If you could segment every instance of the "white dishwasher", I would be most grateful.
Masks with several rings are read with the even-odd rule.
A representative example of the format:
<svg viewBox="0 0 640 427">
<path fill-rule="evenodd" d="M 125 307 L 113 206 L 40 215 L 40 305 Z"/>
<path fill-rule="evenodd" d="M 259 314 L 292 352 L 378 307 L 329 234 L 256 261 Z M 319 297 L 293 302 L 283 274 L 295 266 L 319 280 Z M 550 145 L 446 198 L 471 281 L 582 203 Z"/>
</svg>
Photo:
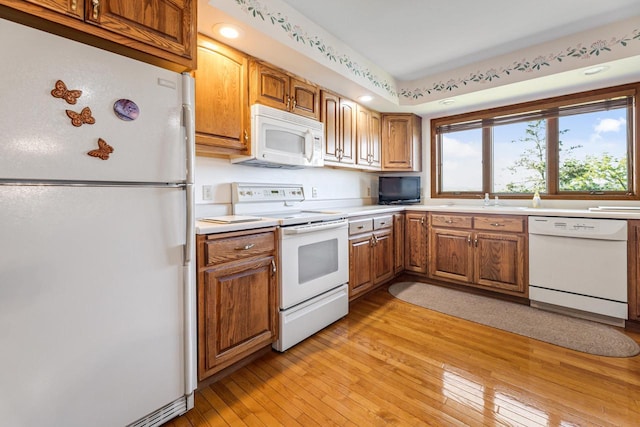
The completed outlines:
<svg viewBox="0 0 640 427">
<path fill-rule="evenodd" d="M 529 221 L 529 296 L 532 306 L 542 308 L 547 304 L 557 307 L 565 307 L 587 313 L 594 313 L 611 319 L 613 324 L 624 324 L 624 319 L 628 319 L 627 292 L 627 220 L 530 216 Z"/>
</svg>

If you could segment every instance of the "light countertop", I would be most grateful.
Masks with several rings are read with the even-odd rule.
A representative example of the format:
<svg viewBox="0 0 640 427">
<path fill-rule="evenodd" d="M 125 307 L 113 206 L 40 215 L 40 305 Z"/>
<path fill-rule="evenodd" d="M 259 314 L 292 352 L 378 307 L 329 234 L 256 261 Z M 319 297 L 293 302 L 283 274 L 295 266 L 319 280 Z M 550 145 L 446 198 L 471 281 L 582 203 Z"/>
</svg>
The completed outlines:
<svg viewBox="0 0 640 427">
<path fill-rule="evenodd" d="M 262 219 L 255 221 L 223 224 L 201 221 L 196 220 L 195 227 L 196 234 L 210 234 L 236 231 L 254 229 L 267 227 L 271 227 L 279 225 L 279 221 L 277 219 L 267 218 L 262 218 Z"/>
<path fill-rule="evenodd" d="M 494 214 L 534 216 L 542 216 L 623 219 L 640 219 L 640 210 L 603 210 L 581 209 L 551 208 L 539 208 L 508 206 L 486 206 L 454 204 L 448 205 L 432 205 L 418 204 L 416 205 L 373 205 L 319 209 L 315 211 L 327 211 L 343 213 L 348 218 L 368 215 L 391 214 L 404 211 L 469 213 L 474 214 Z M 209 234 L 271 227 L 279 225 L 279 220 L 272 218 L 262 218 L 256 221 L 222 224 L 200 221 L 195 221 L 196 234 Z"/>
</svg>

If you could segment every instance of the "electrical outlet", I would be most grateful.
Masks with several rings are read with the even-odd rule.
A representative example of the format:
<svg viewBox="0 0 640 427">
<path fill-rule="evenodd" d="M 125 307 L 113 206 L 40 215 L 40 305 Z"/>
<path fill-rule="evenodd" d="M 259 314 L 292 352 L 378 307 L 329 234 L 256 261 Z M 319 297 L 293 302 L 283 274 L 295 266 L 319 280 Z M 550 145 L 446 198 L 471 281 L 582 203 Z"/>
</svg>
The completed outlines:
<svg viewBox="0 0 640 427">
<path fill-rule="evenodd" d="M 213 199 L 213 186 L 211 185 L 204 185 L 202 188 L 202 197 L 204 201 L 212 201 Z"/>
<path fill-rule="evenodd" d="M 312 187 L 312 198 L 317 198 L 318 196 L 318 192 L 316 187 Z"/>
</svg>

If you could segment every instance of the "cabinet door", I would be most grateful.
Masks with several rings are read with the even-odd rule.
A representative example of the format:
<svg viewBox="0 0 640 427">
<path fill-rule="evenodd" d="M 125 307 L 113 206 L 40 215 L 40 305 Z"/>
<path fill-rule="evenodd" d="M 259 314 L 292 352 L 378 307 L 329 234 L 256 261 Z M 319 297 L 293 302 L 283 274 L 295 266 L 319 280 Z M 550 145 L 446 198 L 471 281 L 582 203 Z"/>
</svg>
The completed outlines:
<svg viewBox="0 0 640 427">
<path fill-rule="evenodd" d="M 473 256 L 472 235 L 470 231 L 439 228 L 431 228 L 429 239 L 429 277 L 446 279 L 469 283 L 473 280 Z"/>
<path fill-rule="evenodd" d="M 227 263 L 218 268 L 211 268 L 204 272 L 203 288 L 199 294 L 199 328 L 201 328 L 199 346 L 199 379 L 201 380 L 226 367 L 257 350 L 275 341 L 277 334 L 276 312 L 277 302 L 276 276 L 273 270 L 274 257 L 270 256 L 246 261 Z"/>
<path fill-rule="evenodd" d="M 382 119 L 382 166 L 383 170 L 398 171 L 419 171 L 421 162 L 420 156 L 421 154 L 421 125 L 419 117 L 409 114 L 399 114 L 397 115 L 384 115 Z"/>
<path fill-rule="evenodd" d="M 290 109 L 291 98 L 289 92 L 289 76 L 284 73 L 257 62 L 251 62 L 251 69 L 250 98 L 250 104 L 258 103 L 287 111 Z"/>
<path fill-rule="evenodd" d="M 198 39 L 198 68 L 195 74 L 195 94 L 196 98 L 195 107 L 196 142 L 199 154 L 212 154 L 219 153 L 223 154 L 236 153 L 249 154 L 250 122 L 248 94 L 248 60 L 245 55 L 206 37 L 200 35 Z"/>
<path fill-rule="evenodd" d="M 349 278 L 349 299 L 351 300 L 362 294 L 372 288 L 373 284 L 372 251 L 372 247 L 371 234 L 367 234 L 349 240 L 349 252 L 350 258 L 349 267 L 350 271 Z"/>
<path fill-rule="evenodd" d="M 628 223 L 628 278 L 629 294 L 628 298 L 629 304 L 629 319 L 634 320 L 640 320 L 640 248 L 637 246 L 640 245 L 640 220 L 629 220 Z"/>
<path fill-rule="evenodd" d="M 525 261 L 525 238 L 521 235 L 502 233 L 493 233 L 477 232 L 474 238 L 474 282 L 480 285 L 517 292 L 524 292 L 525 277 L 524 273 Z"/>
<path fill-rule="evenodd" d="M 325 91 L 321 91 L 321 119 L 325 128 L 325 135 L 324 158 L 325 162 L 339 162 L 340 158 L 341 143 L 340 136 L 340 100 L 338 95 Z"/>
<path fill-rule="evenodd" d="M 369 144 L 370 162 L 370 166 L 376 169 L 380 169 L 382 164 L 381 153 L 381 116 L 379 112 L 370 111 L 370 120 L 369 124 L 370 132 Z"/>
<path fill-rule="evenodd" d="M 405 214 L 399 213 L 394 215 L 394 273 L 398 274 L 404 270 L 405 259 L 404 256 L 405 230 Z"/>
<path fill-rule="evenodd" d="M 319 120 L 320 118 L 320 92 L 317 86 L 291 77 L 289 90 L 290 100 L 290 111 L 297 114 Z"/>
<path fill-rule="evenodd" d="M 369 110 L 357 104 L 357 113 L 356 152 L 356 161 L 357 165 L 362 166 L 369 167 L 371 163 L 370 151 L 370 141 L 371 135 L 370 120 L 371 114 Z"/>
<path fill-rule="evenodd" d="M 413 213 L 407 212 L 405 218 L 405 270 L 412 272 L 425 274 L 427 271 L 427 213 Z"/>
<path fill-rule="evenodd" d="M 394 273 L 394 246 L 392 229 L 391 228 L 379 231 L 373 233 L 373 279 L 374 285 L 385 282 L 393 277 Z"/>
<path fill-rule="evenodd" d="M 76 18 L 82 20 L 84 17 L 84 0 L 25 0 L 25 3 L 29 3 L 44 7 L 50 10 L 68 15 Z"/>
<path fill-rule="evenodd" d="M 357 110 L 355 102 L 341 98 L 339 104 L 339 121 L 340 155 L 340 162 L 343 164 L 354 165 L 356 161 L 355 153 L 356 149 Z"/>
<path fill-rule="evenodd" d="M 163 50 L 185 58 L 193 58 L 195 51 L 193 46 L 195 29 L 195 5 L 193 0 L 155 0 L 151 2 L 142 2 L 126 0 L 85 0 L 85 20 L 109 31 Z"/>
</svg>

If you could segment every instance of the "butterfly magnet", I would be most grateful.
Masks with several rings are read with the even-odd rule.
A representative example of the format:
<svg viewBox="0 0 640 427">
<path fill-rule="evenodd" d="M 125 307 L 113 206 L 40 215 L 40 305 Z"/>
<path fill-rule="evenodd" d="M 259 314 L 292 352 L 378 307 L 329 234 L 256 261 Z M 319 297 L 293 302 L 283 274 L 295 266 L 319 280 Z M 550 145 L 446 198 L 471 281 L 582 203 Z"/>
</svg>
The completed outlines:
<svg viewBox="0 0 640 427">
<path fill-rule="evenodd" d="M 64 99 L 67 103 L 72 105 L 76 104 L 77 100 L 82 94 L 82 90 L 68 90 L 66 84 L 61 80 L 57 80 L 51 93 L 52 97 Z"/>
<path fill-rule="evenodd" d="M 98 158 L 102 160 L 108 160 L 110 155 L 114 150 L 112 146 L 111 146 L 105 141 L 101 137 L 98 140 L 98 149 L 89 151 L 87 154 L 92 157 Z"/>
<path fill-rule="evenodd" d="M 95 124 L 95 119 L 92 115 L 92 113 L 89 107 L 84 107 L 79 114 L 71 110 L 65 110 L 66 114 L 71 120 L 71 124 L 76 127 L 80 127 L 84 124 L 91 124 L 89 125 Z"/>
</svg>

